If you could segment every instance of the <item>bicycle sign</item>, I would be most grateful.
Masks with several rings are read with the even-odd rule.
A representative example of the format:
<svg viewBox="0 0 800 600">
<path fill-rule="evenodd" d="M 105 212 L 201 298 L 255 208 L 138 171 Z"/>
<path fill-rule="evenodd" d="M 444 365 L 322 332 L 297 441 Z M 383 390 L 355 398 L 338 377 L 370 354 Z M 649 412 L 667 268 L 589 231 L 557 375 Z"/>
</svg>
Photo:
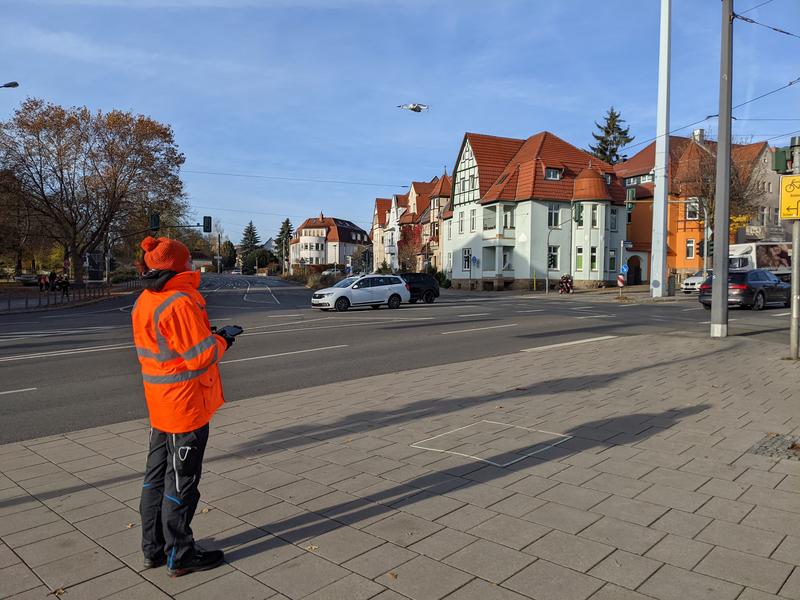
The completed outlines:
<svg viewBox="0 0 800 600">
<path fill-rule="evenodd" d="M 793 220 L 800 219 L 800 175 L 782 175 L 780 183 L 780 213 L 781 219 L 788 219 Z"/>
</svg>

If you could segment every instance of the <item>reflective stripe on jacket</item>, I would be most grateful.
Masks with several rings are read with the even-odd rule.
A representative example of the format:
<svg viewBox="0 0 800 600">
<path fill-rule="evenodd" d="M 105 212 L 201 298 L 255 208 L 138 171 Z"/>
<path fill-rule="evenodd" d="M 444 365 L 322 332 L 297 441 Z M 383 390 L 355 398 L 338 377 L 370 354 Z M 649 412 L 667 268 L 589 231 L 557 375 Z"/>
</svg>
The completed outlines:
<svg viewBox="0 0 800 600">
<path fill-rule="evenodd" d="M 226 342 L 221 337 L 212 333 L 205 309 L 205 301 L 199 291 L 200 273 L 188 271 L 176 274 L 159 291 L 143 290 L 132 312 L 134 342 L 141 366 L 146 400 L 152 426 L 164 432 L 173 433 L 189 432 L 208 423 L 214 413 L 224 401 L 218 363 L 226 348 Z"/>
</svg>

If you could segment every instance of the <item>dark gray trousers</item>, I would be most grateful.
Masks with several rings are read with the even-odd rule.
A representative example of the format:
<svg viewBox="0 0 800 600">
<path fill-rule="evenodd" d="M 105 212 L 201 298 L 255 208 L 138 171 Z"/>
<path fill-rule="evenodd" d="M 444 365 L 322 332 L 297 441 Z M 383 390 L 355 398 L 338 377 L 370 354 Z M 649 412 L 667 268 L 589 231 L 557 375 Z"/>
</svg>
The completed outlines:
<svg viewBox="0 0 800 600">
<path fill-rule="evenodd" d="M 200 428 L 187 433 L 175 434 L 166 433 L 153 428 L 150 433 L 149 451 L 140 503 L 140 511 L 142 522 L 142 549 L 146 557 L 155 558 L 166 552 L 169 568 L 191 557 L 194 552 L 194 537 L 190 526 L 201 495 L 197 488 L 201 475 L 203 457 L 209 434 L 209 425 Z"/>
</svg>

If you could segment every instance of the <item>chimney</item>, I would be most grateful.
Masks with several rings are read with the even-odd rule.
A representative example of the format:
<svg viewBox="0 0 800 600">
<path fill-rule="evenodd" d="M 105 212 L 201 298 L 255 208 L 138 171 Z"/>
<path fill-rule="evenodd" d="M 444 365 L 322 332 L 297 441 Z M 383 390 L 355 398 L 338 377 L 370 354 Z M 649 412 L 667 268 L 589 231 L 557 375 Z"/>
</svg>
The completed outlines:
<svg viewBox="0 0 800 600">
<path fill-rule="evenodd" d="M 692 139 L 697 143 L 701 144 L 705 142 L 704 130 L 703 128 L 699 128 L 692 131 Z"/>
</svg>

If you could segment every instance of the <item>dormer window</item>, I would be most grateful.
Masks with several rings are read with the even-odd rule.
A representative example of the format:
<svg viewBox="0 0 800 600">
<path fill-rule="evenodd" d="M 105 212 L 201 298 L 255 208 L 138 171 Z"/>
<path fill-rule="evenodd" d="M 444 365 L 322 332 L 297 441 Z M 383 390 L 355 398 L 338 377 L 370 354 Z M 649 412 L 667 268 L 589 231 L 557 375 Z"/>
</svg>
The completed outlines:
<svg viewBox="0 0 800 600">
<path fill-rule="evenodd" d="M 545 168 L 545 179 L 548 180 L 556 180 L 556 181 L 561 179 L 561 170 L 554 168 Z"/>
<path fill-rule="evenodd" d="M 606 184 L 609 185 L 611 184 L 612 178 L 611 174 L 606 173 L 604 176 Z"/>
</svg>

